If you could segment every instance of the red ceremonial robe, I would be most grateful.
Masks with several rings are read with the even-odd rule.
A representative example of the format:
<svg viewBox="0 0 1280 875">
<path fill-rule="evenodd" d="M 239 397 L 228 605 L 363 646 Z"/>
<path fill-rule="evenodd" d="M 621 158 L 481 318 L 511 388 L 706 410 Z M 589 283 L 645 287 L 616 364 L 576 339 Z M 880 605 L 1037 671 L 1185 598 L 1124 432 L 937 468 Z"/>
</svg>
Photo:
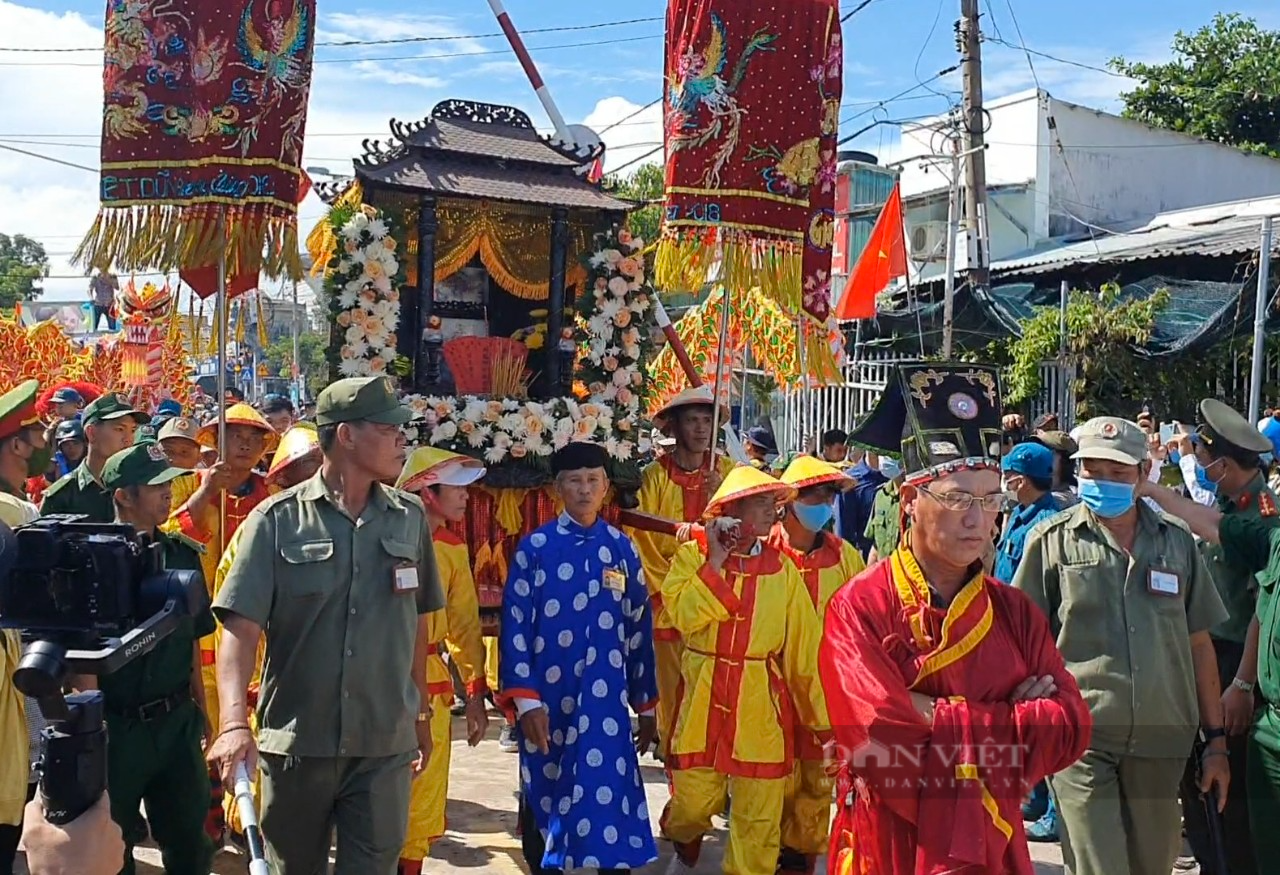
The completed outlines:
<svg viewBox="0 0 1280 875">
<path fill-rule="evenodd" d="M 1018 810 L 1033 783 L 1073 763 L 1090 741 L 1091 716 L 1072 676 L 1067 672 L 1043 613 L 1020 592 L 980 573 L 960 590 L 948 609 L 933 608 L 929 588 L 910 549 L 904 546 L 838 592 L 828 606 L 818 662 L 841 761 L 836 794 L 838 813 L 831 835 L 829 870 L 834 875 L 1006 875 L 1031 875 L 1033 870 Z M 1053 676 L 1058 689 L 1051 698 L 1010 703 L 1011 694 L 1027 677 Z M 935 699 L 933 725 L 928 725 L 912 703 L 912 691 Z"/>
</svg>

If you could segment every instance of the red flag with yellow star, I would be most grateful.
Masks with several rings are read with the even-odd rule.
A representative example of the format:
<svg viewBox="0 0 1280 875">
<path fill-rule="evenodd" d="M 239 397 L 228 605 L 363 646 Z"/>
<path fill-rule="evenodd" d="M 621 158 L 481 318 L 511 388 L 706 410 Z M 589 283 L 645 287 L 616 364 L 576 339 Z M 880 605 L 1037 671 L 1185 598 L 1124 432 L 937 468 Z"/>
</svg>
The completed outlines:
<svg viewBox="0 0 1280 875">
<path fill-rule="evenodd" d="M 874 318 L 876 311 L 876 296 L 885 289 L 894 278 L 905 276 L 907 272 L 905 239 L 900 188 L 896 183 L 880 214 L 855 267 L 836 312 L 836 318 L 841 321 Z"/>
</svg>

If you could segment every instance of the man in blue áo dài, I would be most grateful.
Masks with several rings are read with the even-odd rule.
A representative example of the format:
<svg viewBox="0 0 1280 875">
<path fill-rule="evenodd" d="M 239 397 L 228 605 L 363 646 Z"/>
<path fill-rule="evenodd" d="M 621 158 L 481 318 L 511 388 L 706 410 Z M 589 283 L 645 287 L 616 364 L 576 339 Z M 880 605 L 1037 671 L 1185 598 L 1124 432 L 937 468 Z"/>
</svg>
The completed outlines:
<svg viewBox="0 0 1280 875">
<path fill-rule="evenodd" d="M 514 702 L 519 715 L 522 802 L 522 848 L 533 875 L 585 868 L 610 873 L 641 867 L 657 858 L 636 751 L 652 746 L 657 726 L 653 714 L 657 696 L 650 606 L 639 560 L 631 540 L 599 517 L 609 485 L 604 448 L 594 444 L 572 443 L 551 457 L 555 487 L 566 508 L 559 518 L 525 537 L 518 546 L 504 592 L 499 668 L 503 698 Z M 639 739 L 632 741 L 630 713 L 639 714 Z"/>
</svg>

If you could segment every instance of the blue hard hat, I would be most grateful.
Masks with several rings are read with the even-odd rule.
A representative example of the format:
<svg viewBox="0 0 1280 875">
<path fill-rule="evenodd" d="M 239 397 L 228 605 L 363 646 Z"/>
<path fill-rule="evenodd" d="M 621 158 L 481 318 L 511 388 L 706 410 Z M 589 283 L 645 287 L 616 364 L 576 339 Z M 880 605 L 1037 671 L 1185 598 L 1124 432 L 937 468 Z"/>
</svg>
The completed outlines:
<svg viewBox="0 0 1280 875">
<path fill-rule="evenodd" d="M 69 386 L 65 386 L 55 391 L 51 397 L 50 401 L 54 404 L 73 403 L 80 405 L 84 403 L 84 399 L 77 390 Z"/>
<path fill-rule="evenodd" d="M 1026 442 L 1014 446 L 1001 460 L 1002 471 L 1024 475 L 1034 480 L 1047 481 L 1052 480 L 1053 472 L 1054 452 L 1042 444 Z"/>
</svg>

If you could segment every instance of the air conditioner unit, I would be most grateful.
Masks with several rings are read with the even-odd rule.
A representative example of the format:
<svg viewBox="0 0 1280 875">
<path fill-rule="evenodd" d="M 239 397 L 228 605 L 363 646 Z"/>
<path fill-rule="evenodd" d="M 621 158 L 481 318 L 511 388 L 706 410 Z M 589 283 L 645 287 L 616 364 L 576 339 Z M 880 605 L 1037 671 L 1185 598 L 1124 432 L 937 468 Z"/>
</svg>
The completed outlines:
<svg viewBox="0 0 1280 875">
<path fill-rule="evenodd" d="M 943 221 L 927 221 L 912 226 L 910 230 L 909 252 L 912 259 L 918 262 L 944 262 L 946 258 L 948 223 Z"/>
</svg>

